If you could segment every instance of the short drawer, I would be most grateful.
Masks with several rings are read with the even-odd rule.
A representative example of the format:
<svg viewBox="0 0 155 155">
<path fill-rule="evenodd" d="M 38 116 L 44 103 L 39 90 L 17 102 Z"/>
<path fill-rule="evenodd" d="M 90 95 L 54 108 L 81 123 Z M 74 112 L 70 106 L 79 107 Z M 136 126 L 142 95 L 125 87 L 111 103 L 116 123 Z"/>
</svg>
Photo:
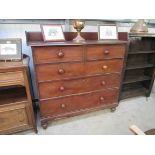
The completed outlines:
<svg viewBox="0 0 155 155">
<path fill-rule="evenodd" d="M 9 104 L 4 106 L 0 106 L 0 134 L 5 134 L 11 132 L 9 131 L 13 132 L 22 130 L 29 128 L 28 121 L 28 119 L 25 106 L 24 103 L 20 103 L 18 104 Z"/>
<path fill-rule="evenodd" d="M 8 72 L 0 73 L 0 86 L 5 86 L 16 85 L 21 84 L 19 85 L 24 85 L 24 79 L 23 72 L 21 71 L 18 71 L 14 72 Z"/>
<path fill-rule="evenodd" d="M 123 66 L 123 59 L 114 59 L 112 60 L 96 61 L 87 62 L 85 68 L 85 74 L 88 75 L 101 74 L 116 73 L 121 73 Z"/>
<path fill-rule="evenodd" d="M 77 79 L 68 80 L 64 80 L 52 82 L 47 82 L 39 83 L 39 90 L 40 98 L 43 99 L 55 97 L 60 96 L 62 96 L 74 94 L 88 92 L 96 90 L 98 90 L 110 88 L 119 87 L 120 79 L 120 74 L 108 74 L 110 75 L 102 76 L 88 77 Z"/>
<path fill-rule="evenodd" d="M 78 111 L 86 109 L 91 109 L 97 107 L 104 106 L 115 103 L 117 102 L 118 94 L 118 89 L 114 89 L 112 90 L 108 90 L 95 92 L 81 95 L 66 97 L 62 98 L 58 98 L 44 101 L 41 101 L 40 105 L 42 118 L 43 117 L 53 116 L 59 115 L 63 115 L 66 113 L 75 112 L 73 111 Z"/>
<path fill-rule="evenodd" d="M 125 50 L 125 46 L 123 45 L 100 45 L 96 46 L 87 46 L 86 49 L 86 59 L 89 60 L 101 60 L 105 59 L 120 58 L 124 58 Z"/>
<path fill-rule="evenodd" d="M 83 48 L 80 46 L 74 46 L 64 47 L 58 46 L 60 47 L 33 47 L 33 53 L 34 59 L 36 64 L 42 63 L 46 63 L 51 62 L 49 63 L 59 62 L 76 61 L 82 61 L 83 57 Z"/>
<path fill-rule="evenodd" d="M 73 77 L 80 76 L 84 74 L 84 64 L 82 63 L 63 63 L 59 64 L 51 64 L 37 65 L 36 68 L 36 72 L 38 81 L 42 81 L 55 80 L 67 78 Z"/>
</svg>

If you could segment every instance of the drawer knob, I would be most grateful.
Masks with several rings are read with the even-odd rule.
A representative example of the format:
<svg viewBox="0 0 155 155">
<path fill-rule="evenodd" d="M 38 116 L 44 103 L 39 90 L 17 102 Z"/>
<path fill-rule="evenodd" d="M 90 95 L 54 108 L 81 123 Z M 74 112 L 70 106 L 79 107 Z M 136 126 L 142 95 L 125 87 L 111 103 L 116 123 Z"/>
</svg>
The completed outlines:
<svg viewBox="0 0 155 155">
<path fill-rule="evenodd" d="M 64 74 L 65 73 L 64 69 L 59 69 L 58 72 L 60 74 Z"/>
<path fill-rule="evenodd" d="M 58 54 L 59 59 L 60 58 L 64 57 L 64 51 L 63 53 L 61 49 Z"/>
<path fill-rule="evenodd" d="M 65 104 L 61 104 L 61 108 L 65 109 L 63 108 L 65 108 Z"/>
<path fill-rule="evenodd" d="M 104 70 L 108 68 L 108 67 L 109 66 L 105 65 L 102 67 Z"/>
<path fill-rule="evenodd" d="M 104 101 L 106 99 L 104 97 L 100 97 L 100 101 Z"/>
<path fill-rule="evenodd" d="M 104 53 L 105 55 L 106 53 L 106 55 L 110 53 L 109 50 L 105 50 Z"/>
<path fill-rule="evenodd" d="M 104 85 L 107 83 L 104 81 L 102 81 L 101 84 Z"/>
<path fill-rule="evenodd" d="M 66 89 L 62 86 L 58 89 L 60 89 L 60 91 L 64 91 Z"/>
</svg>

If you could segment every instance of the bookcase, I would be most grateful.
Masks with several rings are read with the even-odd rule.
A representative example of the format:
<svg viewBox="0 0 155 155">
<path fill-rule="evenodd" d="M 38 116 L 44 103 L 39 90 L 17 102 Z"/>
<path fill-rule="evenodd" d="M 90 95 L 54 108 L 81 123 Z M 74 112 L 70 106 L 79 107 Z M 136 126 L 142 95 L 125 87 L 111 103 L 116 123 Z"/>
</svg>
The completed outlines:
<svg viewBox="0 0 155 155">
<path fill-rule="evenodd" d="M 125 71 L 124 78 L 122 84 L 122 90 L 120 99 L 124 99 L 132 97 L 140 96 L 144 96 L 149 97 L 151 92 L 154 81 L 155 75 L 155 34 L 147 33 L 142 33 L 138 34 L 134 33 L 129 33 L 129 48 L 127 56 Z"/>
</svg>

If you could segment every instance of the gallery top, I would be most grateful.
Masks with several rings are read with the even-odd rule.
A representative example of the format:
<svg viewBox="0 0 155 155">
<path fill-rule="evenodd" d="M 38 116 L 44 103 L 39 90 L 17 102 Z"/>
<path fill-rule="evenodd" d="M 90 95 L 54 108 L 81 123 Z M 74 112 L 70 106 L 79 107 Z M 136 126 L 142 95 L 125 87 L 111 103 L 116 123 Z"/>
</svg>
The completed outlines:
<svg viewBox="0 0 155 155">
<path fill-rule="evenodd" d="M 123 39 L 126 38 L 127 34 L 128 33 L 124 33 L 124 37 L 121 33 L 122 40 L 98 40 L 97 37 L 97 33 L 95 32 L 87 32 L 81 33 L 86 40 L 81 42 L 73 42 L 72 40 L 76 35 L 76 33 L 72 32 L 64 32 L 65 38 L 66 41 L 56 42 L 45 42 L 43 41 L 43 37 L 41 32 L 26 32 L 26 35 L 27 45 L 32 46 L 64 46 L 69 45 L 67 46 L 78 45 L 76 46 L 81 45 L 85 45 L 102 44 L 125 44 L 127 43 L 127 39 Z"/>
</svg>

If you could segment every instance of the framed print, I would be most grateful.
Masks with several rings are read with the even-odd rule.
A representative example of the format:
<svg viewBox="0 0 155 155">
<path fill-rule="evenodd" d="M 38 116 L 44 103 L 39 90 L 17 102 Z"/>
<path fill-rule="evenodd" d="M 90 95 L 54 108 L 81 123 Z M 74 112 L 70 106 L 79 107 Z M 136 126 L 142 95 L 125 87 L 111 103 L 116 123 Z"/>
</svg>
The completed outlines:
<svg viewBox="0 0 155 155">
<path fill-rule="evenodd" d="M 41 29 L 44 41 L 65 41 L 63 30 L 61 25 L 41 25 Z"/>
<path fill-rule="evenodd" d="M 16 61 L 20 61 L 22 58 L 22 43 L 21 39 L 15 38 L 17 39 L 13 38 L 15 39 L 0 39 L 0 60 L 7 60 Z"/>
<path fill-rule="evenodd" d="M 118 38 L 118 32 L 117 25 L 115 24 L 105 24 L 103 25 L 98 25 L 98 38 L 99 40 L 106 39 L 113 39 L 117 40 Z"/>
</svg>

